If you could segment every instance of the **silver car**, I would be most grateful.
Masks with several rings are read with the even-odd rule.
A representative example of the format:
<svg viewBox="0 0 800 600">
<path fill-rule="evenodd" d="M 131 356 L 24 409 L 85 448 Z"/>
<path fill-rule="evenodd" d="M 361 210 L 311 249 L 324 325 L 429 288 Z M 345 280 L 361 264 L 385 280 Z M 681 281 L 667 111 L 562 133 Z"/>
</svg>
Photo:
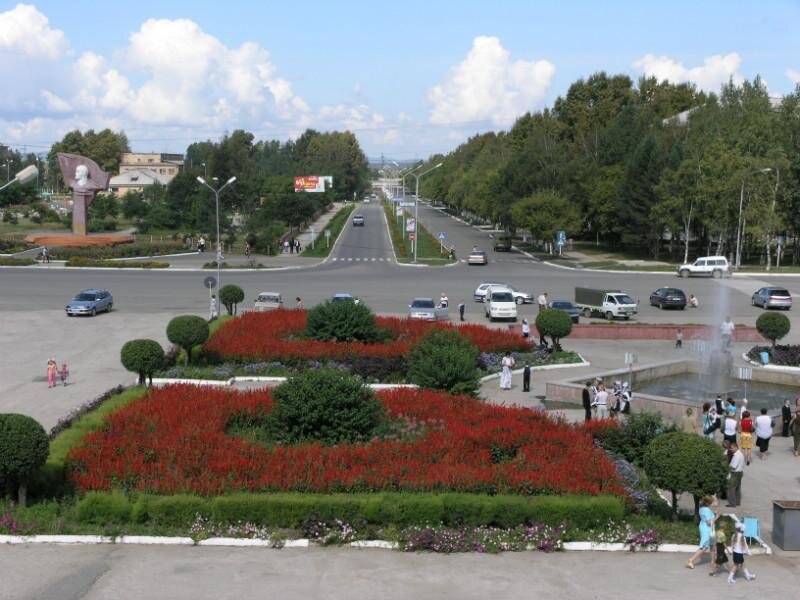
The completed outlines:
<svg viewBox="0 0 800 600">
<path fill-rule="evenodd" d="M 523 292 L 508 283 L 496 282 L 482 282 L 473 293 L 473 299 L 478 302 L 484 302 L 488 288 L 493 287 L 503 287 L 509 289 L 513 294 L 515 303 L 519 305 L 533 302 L 533 298 L 531 294 Z"/>
<path fill-rule="evenodd" d="M 774 308 L 782 308 L 790 311 L 792 304 L 792 298 L 790 292 L 784 288 L 774 287 L 763 287 L 756 291 L 751 298 L 751 302 L 753 306 L 760 306 L 765 309 Z"/>
<path fill-rule="evenodd" d="M 432 298 L 414 298 L 412 302 L 409 306 L 409 318 L 413 319 L 428 320 L 432 321 L 437 320 L 444 320 L 448 319 L 448 308 L 445 306 L 437 305 Z"/>
<path fill-rule="evenodd" d="M 65 307 L 66 316 L 87 315 L 95 316 L 100 311 L 110 312 L 113 307 L 113 297 L 107 290 L 91 289 L 82 291 L 73 298 Z"/>
</svg>

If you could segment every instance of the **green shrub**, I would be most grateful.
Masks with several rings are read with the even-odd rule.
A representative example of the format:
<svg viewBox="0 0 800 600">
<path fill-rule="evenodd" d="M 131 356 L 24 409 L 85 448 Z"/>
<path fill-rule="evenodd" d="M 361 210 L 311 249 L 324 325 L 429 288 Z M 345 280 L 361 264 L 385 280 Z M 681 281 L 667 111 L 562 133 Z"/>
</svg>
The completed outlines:
<svg viewBox="0 0 800 600">
<path fill-rule="evenodd" d="M 48 457 L 49 443 L 45 429 L 35 420 L 27 415 L 13 414 L 0 414 L 0 479 L 4 480 L 11 491 L 16 488 L 19 504 L 25 507 L 28 481 L 35 472 L 44 465 Z"/>
<path fill-rule="evenodd" d="M 195 521 L 197 514 L 208 515 L 210 511 L 210 501 L 202 497 L 186 494 L 167 496 L 139 496 L 134 505 L 131 514 L 133 522 L 149 522 L 157 526 L 173 528 L 189 527 Z"/>
<path fill-rule="evenodd" d="M 660 434 L 675 431 L 674 425 L 665 425 L 660 413 L 641 412 L 643 413 L 631 413 L 625 422 L 618 427 L 609 427 L 602 432 L 601 443 L 606 450 L 627 460 L 637 466 L 642 467 L 645 451 L 649 443 Z"/>
<path fill-rule="evenodd" d="M 51 250 L 52 257 L 58 260 L 67 260 L 73 257 L 83 257 L 95 259 L 107 259 L 137 257 L 148 257 L 172 254 L 185 252 L 189 249 L 183 241 L 164 240 L 151 242 L 142 241 L 126 244 L 121 244 L 86 247 L 56 247 Z"/>
<path fill-rule="evenodd" d="M 144 385 L 148 376 L 152 382 L 152 374 L 163 367 L 165 356 L 163 349 L 159 343 L 153 340 L 147 339 L 139 339 L 126 342 L 121 349 L 121 361 L 126 370 L 139 374 L 139 384 Z"/>
<path fill-rule="evenodd" d="M 535 322 L 536 328 L 542 338 L 550 337 L 555 351 L 561 351 L 560 339 L 566 337 L 571 333 L 572 325 L 572 321 L 569 315 L 564 311 L 557 309 L 544 309 L 538 313 Z"/>
<path fill-rule="evenodd" d="M 131 268 L 155 269 L 168 268 L 170 263 L 159 261 L 131 261 L 109 260 L 101 260 L 78 256 L 68 258 L 64 266 L 69 267 L 91 267 L 118 268 L 122 269 Z"/>
<path fill-rule="evenodd" d="M 168 324 L 167 329 L 167 336 L 169 341 L 181 347 L 186 353 L 186 364 L 189 364 L 191 356 L 191 351 L 193 347 L 204 343 L 209 337 L 209 326 L 207 322 L 200 317 L 192 315 L 186 315 L 173 318 Z"/>
<path fill-rule="evenodd" d="M 774 348 L 776 341 L 786 336 L 789 332 L 791 327 L 789 318 L 785 315 L 780 313 L 766 312 L 759 316 L 756 322 L 756 328 L 762 336 L 771 341 Z"/>
<path fill-rule="evenodd" d="M 271 393 L 276 402 L 270 416 L 273 439 L 287 443 L 297 443 L 305 441 L 317 441 L 327 444 L 368 440 L 376 434 L 384 419 L 384 408 L 360 378 L 335 370 L 321 369 L 303 372 L 290 378 Z"/>
<path fill-rule="evenodd" d="M 27 266 L 36 265 L 36 260 L 29 258 L 0 257 L 0 266 Z"/>
<path fill-rule="evenodd" d="M 339 301 L 335 302 L 328 300 L 323 303 L 312 308 L 308 311 L 306 333 L 310 338 L 322 340 L 371 342 L 381 341 L 384 336 L 382 331 L 377 327 L 374 314 L 365 304 L 352 301 Z"/>
<path fill-rule="evenodd" d="M 77 502 L 75 510 L 76 519 L 82 523 L 98 525 L 129 523 L 131 516 L 131 503 L 124 493 L 116 491 L 114 492 L 89 492 Z"/>
<path fill-rule="evenodd" d="M 410 381 L 424 388 L 445 390 L 454 393 L 474 394 L 479 386 L 480 372 L 476 364 L 479 349 L 455 330 L 434 330 L 427 335 L 411 349 L 408 360 L 408 375 Z"/>
<path fill-rule="evenodd" d="M 243 301 L 245 297 L 244 291 L 238 285 L 228 284 L 219 289 L 219 300 L 225 307 L 229 315 L 235 315 L 237 311 L 237 304 Z"/>
<path fill-rule="evenodd" d="M 728 472 L 728 465 L 722 449 L 715 442 L 704 437 L 683 432 L 673 432 L 656 437 L 648 444 L 644 456 L 644 469 L 652 484 L 660 488 L 668 490 L 672 493 L 672 502 L 673 514 L 677 515 L 677 496 L 684 491 L 693 495 L 696 515 L 699 509 L 699 501 L 703 496 L 716 494 L 724 485 Z"/>
</svg>

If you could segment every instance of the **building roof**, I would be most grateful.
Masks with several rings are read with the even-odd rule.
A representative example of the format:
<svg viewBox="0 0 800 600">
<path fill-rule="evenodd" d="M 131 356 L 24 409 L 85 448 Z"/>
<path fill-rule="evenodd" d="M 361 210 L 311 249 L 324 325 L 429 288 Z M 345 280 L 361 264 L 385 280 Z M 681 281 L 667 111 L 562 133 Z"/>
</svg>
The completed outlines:
<svg viewBox="0 0 800 600">
<path fill-rule="evenodd" d="M 155 184 L 167 185 L 171 179 L 169 176 L 160 174 L 150 169 L 145 169 L 137 169 L 129 170 L 112 177 L 109 184 L 111 188 L 128 186 L 132 187 L 141 186 L 147 186 Z"/>
</svg>

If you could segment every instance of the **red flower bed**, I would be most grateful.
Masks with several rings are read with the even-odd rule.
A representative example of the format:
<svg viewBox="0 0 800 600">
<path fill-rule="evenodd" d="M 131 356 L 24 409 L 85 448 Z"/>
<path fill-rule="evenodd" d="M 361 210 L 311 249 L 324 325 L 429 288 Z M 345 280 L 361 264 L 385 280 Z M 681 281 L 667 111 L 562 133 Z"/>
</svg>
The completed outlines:
<svg viewBox="0 0 800 600">
<path fill-rule="evenodd" d="M 395 339 L 388 343 L 333 342 L 305 339 L 300 337 L 305 330 L 307 314 L 305 310 L 277 310 L 268 312 L 250 312 L 225 323 L 204 346 L 206 351 L 226 360 L 288 360 L 339 359 L 358 356 L 381 357 L 395 357 L 407 354 L 413 344 L 433 328 L 446 329 L 455 329 L 468 338 L 483 352 L 500 352 L 508 350 L 525 350 L 531 348 L 521 337 L 508 332 L 477 325 L 456 326 L 443 323 L 432 323 L 392 317 L 376 317 L 378 326 L 391 332 Z"/>
<path fill-rule="evenodd" d="M 70 477 L 80 490 L 107 490 L 119 487 L 157 493 L 191 492 L 206 495 L 240 491 L 302 491 L 313 492 L 401 490 L 537 494 L 542 493 L 623 494 L 612 463 L 593 444 L 590 436 L 535 411 L 490 405 L 471 398 L 421 390 L 395 390 L 378 394 L 390 414 L 428 423 L 427 433 L 405 441 L 376 440 L 369 443 L 330 447 L 314 444 L 268 447 L 226 435 L 225 426 L 233 415 L 242 411 L 270 411 L 273 401 L 266 392 L 242 392 L 187 386 L 172 386 L 158 390 L 111 415 L 102 431 L 91 433 L 69 455 Z"/>
</svg>

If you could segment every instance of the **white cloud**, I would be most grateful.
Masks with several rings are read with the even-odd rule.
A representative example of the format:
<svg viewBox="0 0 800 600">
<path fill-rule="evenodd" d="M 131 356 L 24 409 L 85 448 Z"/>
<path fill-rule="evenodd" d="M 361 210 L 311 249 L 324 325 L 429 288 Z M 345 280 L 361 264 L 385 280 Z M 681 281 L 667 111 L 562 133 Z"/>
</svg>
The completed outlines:
<svg viewBox="0 0 800 600">
<path fill-rule="evenodd" d="M 795 70 L 790 68 L 785 71 L 785 75 L 795 84 L 800 84 L 800 71 Z"/>
<path fill-rule="evenodd" d="M 63 55 L 69 48 L 65 35 L 61 30 L 51 28 L 47 17 L 43 14 L 33 5 L 18 4 L 15 8 L 0 14 L 0 50 L 21 54 L 28 57 L 37 58 L 54 59 Z"/>
<path fill-rule="evenodd" d="M 656 56 L 649 53 L 632 63 L 634 69 L 647 76 L 655 76 L 659 81 L 666 80 L 674 83 L 685 82 L 692 82 L 701 89 L 708 91 L 716 92 L 732 78 L 735 83 L 741 83 L 744 79 L 739 70 L 743 61 L 738 53 L 734 52 L 724 55 L 715 55 L 705 58 L 702 66 L 687 68 L 680 62 L 666 56 Z"/>
<path fill-rule="evenodd" d="M 491 120 L 495 125 L 509 125 L 520 115 L 543 104 L 556 68 L 548 60 L 530 61 L 521 60 L 512 61 L 508 52 L 497 37 L 481 36 L 475 38 L 467 57 L 453 69 L 445 82 L 432 88 L 428 96 L 433 106 L 429 120 L 436 124 L 454 124 L 473 121 Z"/>
</svg>

